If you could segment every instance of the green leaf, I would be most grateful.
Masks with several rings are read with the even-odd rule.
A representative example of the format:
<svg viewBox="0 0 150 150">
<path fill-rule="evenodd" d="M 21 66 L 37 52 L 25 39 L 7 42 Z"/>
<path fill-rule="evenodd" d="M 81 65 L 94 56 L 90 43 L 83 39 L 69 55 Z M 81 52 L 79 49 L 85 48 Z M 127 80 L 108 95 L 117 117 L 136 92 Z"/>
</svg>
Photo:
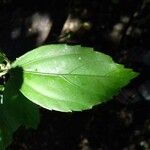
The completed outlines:
<svg viewBox="0 0 150 150">
<path fill-rule="evenodd" d="M 0 51 L 0 77 L 6 74 L 7 72 L 10 68 L 10 63 L 6 56 L 5 55 L 5 54 Z"/>
<path fill-rule="evenodd" d="M 0 95 L 4 90 L 4 85 L 0 85 Z"/>
<path fill-rule="evenodd" d="M 123 65 L 115 64 L 111 57 L 99 52 L 95 52 L 92 48 L 83 47 L 79 46 L 71 46 L 63 44 L 57 44 L 55 45 L 48 45 L 37 48 L 27 53 L 19 58 L 12 64 L 12 68 L 19 66 L 23 69 L 23 81 L 22 85 L 20 89 L 23 95 L 33 102 L 41 106 L 50 110 L 56 110 L 65 112 L 72 111 L 79 111 L 92 108 L 95 105 L 99 104 L 108 100 L 112 98 L 112 96 L 116 95 L 121 88 L 129 83 L 129 81 L 138 75 L 130 69 L 125 69 Z"/>
<path fill-rule="evenodd" d="M 20 84 L 20 81 L 21 77 L 16 83 L 16 77 L 18 77 L 19 76 L 15 74 L 17 73 L 21 74 L 21 73 L 18 68 L 13 69 L 15 70 L 11 70 L 11 75 L 12 75 L 10 79 L 6 85 L 4 92 L 4 95 L 3 104 L 0 104 L 0 150 L 5 150 L 5 149 L 11 142 L 13 133 L 22 125 L 26 126 L 24 127 L 29 127 L 36 128 L 39 122 L 39 112 L 38 107 L 24 97 L 21 92 L 19 92 L 18 88 Z"/>
<path fill-rule="evenodd" d="M 3 62 L 6 58 L 5 54 L 0 51 L 0 64 L 3 63 Z"/>
</svg>

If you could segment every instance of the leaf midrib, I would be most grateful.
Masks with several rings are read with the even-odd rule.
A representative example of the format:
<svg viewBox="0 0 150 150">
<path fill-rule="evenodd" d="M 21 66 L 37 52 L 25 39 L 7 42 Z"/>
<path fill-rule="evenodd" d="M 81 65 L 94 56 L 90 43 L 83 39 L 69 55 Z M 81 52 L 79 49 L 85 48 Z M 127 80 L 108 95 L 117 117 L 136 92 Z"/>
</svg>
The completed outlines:
<svg viewBox="0 0 150 150">
<path fill-rule="evenodd" d="M 35 74 L 43 76 L 58 76 L 60 75 L 65 76 L 69 76 L 67 75 L 72 76 L 83 76 L 87 77 L 85 76 L 90 77 L 98 77 L 96 78 L 100 77 L 104 77 L 102 78 L 108 77 L 106 78 L 111 77 L 108 75 L 114 72 L 119 70 L 114 69 L 116 70 L 113 70 L 104 75 L 89 74 L 79 74 L 65 73 L 58 73 L 60 74 L 52 73 L 47 73 L 34 71 L 24 70 L 24 73 Z"/>
</svg>

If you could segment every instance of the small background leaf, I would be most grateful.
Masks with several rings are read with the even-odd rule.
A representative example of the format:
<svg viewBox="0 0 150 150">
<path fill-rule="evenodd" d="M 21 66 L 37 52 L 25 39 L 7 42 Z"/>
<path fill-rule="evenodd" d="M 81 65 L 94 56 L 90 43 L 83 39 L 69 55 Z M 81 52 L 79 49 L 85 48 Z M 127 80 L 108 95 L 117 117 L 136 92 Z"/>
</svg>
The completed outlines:
<svg viewBox="0 0 150 150">
<path fill-rule="evenodd" d="M 0 147 L 1 150 L 4 150 L 10 143 L 11 142 L 13 133 L 17 130 L 17 128 L 24 124 L 25 127 L 29 127 L 36 128 L 39 122 L 39 112 L 38 107 L 28 100 L 19 92 L 18 87 L 21 82 L 22 78 L 19 78 L 18 74 L 21 75 L 21 69 L 19 68 L 15 68 L 15 69 L 11 71 L 11 77 L 7 84 L 5 88 L 4 95 L 3 104 L 0 104 Z"/>
<path fill-rule="evenodd" d="M 99 104 L 108 100 L 112 98 L 112 96 L 116 95 L 121 88 L 129 83 L 130 80 L 138 75 L 130 69 L 126 69 L 121 65 L 114 63 L 112 59 L 108 56 L 102 53 L 94 52 L 92 48 L 83 47 L 79 46 L 70 46 L 61 44 L 59 45 L 49 45 L 40 47 L 32 51 L 27 53 L 21 57 L 16 60 L 12 65 L 12 67 L 19 66 L 23 68 L 23 83 L 20 90 L 23 94 L 33 102 L 45 108 L 52 110 L 52 109 L 65 112 L 70 111 L 79 111 L 92 108 L 95 105 Z"/>
</svg>

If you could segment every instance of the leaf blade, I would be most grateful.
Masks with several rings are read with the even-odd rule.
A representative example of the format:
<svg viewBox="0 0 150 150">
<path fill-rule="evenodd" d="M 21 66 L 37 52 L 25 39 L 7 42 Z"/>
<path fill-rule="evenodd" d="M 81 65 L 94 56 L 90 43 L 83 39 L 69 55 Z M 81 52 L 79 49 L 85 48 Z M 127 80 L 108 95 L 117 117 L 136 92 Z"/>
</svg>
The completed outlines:
<svg viewBox="0 0 150 150">
<path fill-rule="evenodd" d="M 24 80 L 20 90 L 25 96 L 35 103 L 45 108 L 52 110 L 52 109 L 65 112 L 72 111 L 79 111 L 92 108 L 95 105 L 99 104 L 112 98 L 112 96 L 116 95 L 120 89 L 122 87 L 128 84 L 130 80 L 138 75 L 130 69 L 126 69 L 121 65 L 114 63 L 111 57 L 106 55 L 102 53 L 94 52 L 93 49 L 79 46 L 70 46 L 59 44 L 61 45 L 51 45 L 43 46 L 25 54 L 14 62 L 13 67 L 19 66 L 23 68 L 24 76 Z"/>
</svg>

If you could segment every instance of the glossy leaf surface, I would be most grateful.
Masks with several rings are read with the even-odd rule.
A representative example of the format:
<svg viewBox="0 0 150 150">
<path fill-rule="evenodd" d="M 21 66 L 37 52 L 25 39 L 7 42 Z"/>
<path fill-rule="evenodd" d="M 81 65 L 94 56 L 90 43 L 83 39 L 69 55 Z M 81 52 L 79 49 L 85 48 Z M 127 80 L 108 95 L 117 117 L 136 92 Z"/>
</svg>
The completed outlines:
<svg viewBox="0 0 150 150">
<path fill-rule="evenodd" d="M 121 88 L 129 83 L 130 80 L 138 75 L 130 69 L 125 69 L 123 65 L 116 64 L 111 58 L 111 57 L 102 53 L 93 51 L 93 49 L 85 47 L 77 46 L 71 46 L 63 44 L 58 44 L 56 45 L 48 45 L 40 47 L 29 52 L 19 58 L 12 64 L 12 69 L 18 66 L 23 69 L 23 77 L 22 84 L 20 90 L 23 95 L 33 102 L 41 106 L 50 110 L 56 110 L 65 112 L 72 111 L 79 111 L 92 108 L 95 105 L 99 104 L 108 100 L 112 98 L 112 96 L 116 95 Z"/>
</svg>

